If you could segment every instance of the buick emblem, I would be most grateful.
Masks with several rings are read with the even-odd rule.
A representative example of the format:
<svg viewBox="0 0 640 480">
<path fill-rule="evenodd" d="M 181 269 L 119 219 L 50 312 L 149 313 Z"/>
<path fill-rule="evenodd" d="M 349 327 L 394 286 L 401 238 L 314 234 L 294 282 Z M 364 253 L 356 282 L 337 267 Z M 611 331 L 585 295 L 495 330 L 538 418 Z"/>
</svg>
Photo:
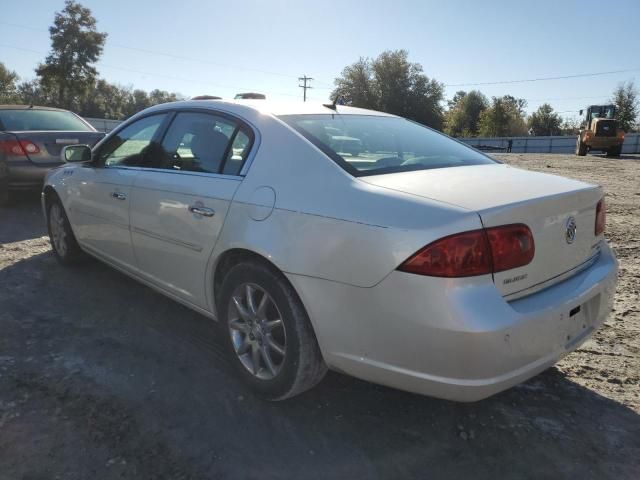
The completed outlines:
<svg viewBox="0 0 640 480">
<path fill-rule="evenodd" d="M 575 240 L 577 231 L 577 227 L 576 222 L 574 217 L 568 217 L 566 224 L 565 239 L 568 244 L 572 244 Z"/>
</svg>

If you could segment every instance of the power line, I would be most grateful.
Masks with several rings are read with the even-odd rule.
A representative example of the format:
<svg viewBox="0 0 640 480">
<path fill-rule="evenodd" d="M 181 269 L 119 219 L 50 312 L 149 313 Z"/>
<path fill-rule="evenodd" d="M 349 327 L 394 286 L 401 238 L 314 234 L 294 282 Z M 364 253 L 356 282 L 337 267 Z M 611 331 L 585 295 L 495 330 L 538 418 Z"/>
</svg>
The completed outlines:
<svg viewBox="0 0 640 480">
<path fill-rule="evenodd" d="M 240 90 L 252 90 L 252 87 L 244 87 L 236 85 L 232 86 L 219 84 L 207 81 L 202 81 L 190 78 L 179 77 L 165 74 L 145 71 L 119 66 L 108 64 L 100 61 L 95 63 L 102 68 L 112 69 L 135 73 L 155 77 L 163 78 L 185 82 L 216 87 Z M 0 47 L 8 48 L 32 53 L 40 55 L 47 54 L 41 51 L 4 44 L 0 44 Z M 272 92 L 273 94 L 285 96 L 298 97 L 294 94 L 279 92 Z"/>
<path fill-rule="evenodd" d="M 555 80 L 599 76 L 620 73 L 624 73 L 640 71 L 640 68 L 634 68 L 630 69 L 616 70 L 610 71 L 598 72 L 575 74 L 559 76 L 533 78 L 529 79 L 509 80 L 486 82 L 469 83 L 449 84 L 445 84 L 445 87 L 475 86 L 489 85 L 508 84 L 522 83 Z"/>
<path fill-rule="evenodd" d="M 203 64 L 208 64 L 228 68 L 240 69 L 257 72 L 265 74 L 291 78 L 296 78 L 295 76 L 283 73 L 264 70 L 251 67 L 214 62 L 200 58 L 191 57 L 137 47 L 110 42 L 110 45 L 119 48 L 188 61 Z M 449 84 L 444 84 L 445 87 L 475 86 L 509 84 L 525 83 L 598 76 L 639 71 L 640 68 L 626 69 L 556 76 L 525 79 L 507 80 L 484 82 Z M 45 30 L 31 26 L 0 21 L 0 24 L 36 31 L 42 32 Z M 129 68 L 130 71 L 148 75 L 163 76 L 177 80 L 194 82 L 190 79 L 184 79 L 177 77 L 169 77 L 165 75 L 138 71 Z M 43 52 L 5 45 L 5 47 L 24 50 L 42 54 Z M 108 68 L 120 69 L 124 70 L 124 67 L 109 66 L 105 64 L 100 64 Z M 314 87 L 321 90 L 329 90 L 334 87 L 321 87 Z M 306 100 L 306 89 L 304 85 L 298 85 L 305 90 L 303 96 Z M 329 83 L 319 80 L 314 80 L 325 85 L 330 85 Z M 243 88 L 241 87 L 231 87 L 220 85 L 217 86 L 224 88 Z M 280 95 L 289 96 L 294 96 L 296 95 L 280 93 Z M 216 85 L 210 82 L 197 82 L 212 85 Z M 304 80 L 305 77 L 298 77 L 298 80 Z M 562 98 L 547 100 L 563 100 Z M 312 80 L 309 76 L 306 80 Z M 590 97 L 593 98 L 602 98 L 600 97 Z"/>
<path fill-rule="evenodd" d="M 290 78 L 296 78 L 295 75 L 265 70 L 247 66 L 227 64 L 208 60 L 200 58 L 192 57 L 170 53 L 127 45 L 111 42 L 109 42 L 109 46 L 149 54 L 161 56 L 203 64 L 207 64 L 227 68 L 246 70 L 265 74 Z M 43 32 L 44 30 L 35 27 L 7 22 L 0 21 L 0 24 L 36 31 Z"/>
<path fill-rule="evenodd" d="M 303 77 L 299 77 L 298 79 L 299 81 L 303 81 L 303 85 L 297 85 L 301 88 L 303 88 L 303 101 L 306 102 L 307 94 L 307 89 L 312 89 L 313 87 L 307 85 L 307 83 L 314 79 L 306 76 L 306 73 Z"/>
</svg>

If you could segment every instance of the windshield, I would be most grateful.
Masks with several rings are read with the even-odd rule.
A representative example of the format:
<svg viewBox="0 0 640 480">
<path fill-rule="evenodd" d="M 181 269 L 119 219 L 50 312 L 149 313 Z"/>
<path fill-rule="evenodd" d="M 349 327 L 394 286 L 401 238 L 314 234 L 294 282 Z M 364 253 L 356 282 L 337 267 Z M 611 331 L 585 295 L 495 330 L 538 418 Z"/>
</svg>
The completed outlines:
<svg viewBox="0 0 640 480">
<path fill-rule="evenodd" d="M 0 110 L 0 124 L 3 130 L 10 131 L 94 131 L 75 115 L 66 111 L 25 109 L 19 110 Z"/>
<path fill-rule="evenodd" d="M 326 114 L 327 115 L 289 115 L 279 117 L 285 122 L 299 132 L 354 176 L 360 176 L 449 167 L 497 163 L 486 156 L 433 130 L 403 118 L 378 116 Z"/>
</svg>

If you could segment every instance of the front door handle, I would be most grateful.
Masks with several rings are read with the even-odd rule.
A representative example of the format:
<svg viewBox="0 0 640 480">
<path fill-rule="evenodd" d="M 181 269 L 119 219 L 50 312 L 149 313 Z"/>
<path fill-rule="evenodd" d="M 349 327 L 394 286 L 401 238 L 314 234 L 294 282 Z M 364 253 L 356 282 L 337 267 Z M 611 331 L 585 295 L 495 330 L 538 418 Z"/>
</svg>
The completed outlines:
<svg viewBox="0 0 640 480">
<path fill-rule="evenodd" d="M 215 211 L 212 209 L 205 207 L 197 205 L 192 205 L 188 207 L 188 210 L 192 213 L 206 217 L 212 217 L 215 215 Z"/>
<path fill-rule="evenodd" d="M 112 192 L 111 195 L 114 198 L 120 200 L 126 200 L 126 194 L 119 192 Z"/>
</svg>

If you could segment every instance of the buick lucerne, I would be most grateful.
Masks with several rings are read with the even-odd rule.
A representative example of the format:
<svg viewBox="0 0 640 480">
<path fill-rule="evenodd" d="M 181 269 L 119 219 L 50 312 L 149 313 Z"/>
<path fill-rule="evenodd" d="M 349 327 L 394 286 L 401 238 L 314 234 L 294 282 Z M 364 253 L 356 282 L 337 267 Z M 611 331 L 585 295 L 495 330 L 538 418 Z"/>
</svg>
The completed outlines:
<svg viewBox="0 0 640 480">
<path fill-rule="evenodd" d="M 268 399 L 283 399 L 305 391 L 320 381 L 328 368 L 369 381 L 417 393 L 461 401 L 479 400 L 535 376 L 582 343 L 602 324 L 611 310 L 617 275 L 617 260 L 604 239 L 605 207 L 602 188 L 579 181 L 510 167 L 431 129 L 397 116 L 339 105 L 273 103 L 263 100 L 195 100 L 158 105 L 133 116 L 92 148 L 85 145 L 66 146 L 61 154 L 66 163 L 48 174 L 42 196 L 52 247 L 63 265 L 89 254 L 216 321 L 237 373 L 259 394 Z"/>
</svg>

